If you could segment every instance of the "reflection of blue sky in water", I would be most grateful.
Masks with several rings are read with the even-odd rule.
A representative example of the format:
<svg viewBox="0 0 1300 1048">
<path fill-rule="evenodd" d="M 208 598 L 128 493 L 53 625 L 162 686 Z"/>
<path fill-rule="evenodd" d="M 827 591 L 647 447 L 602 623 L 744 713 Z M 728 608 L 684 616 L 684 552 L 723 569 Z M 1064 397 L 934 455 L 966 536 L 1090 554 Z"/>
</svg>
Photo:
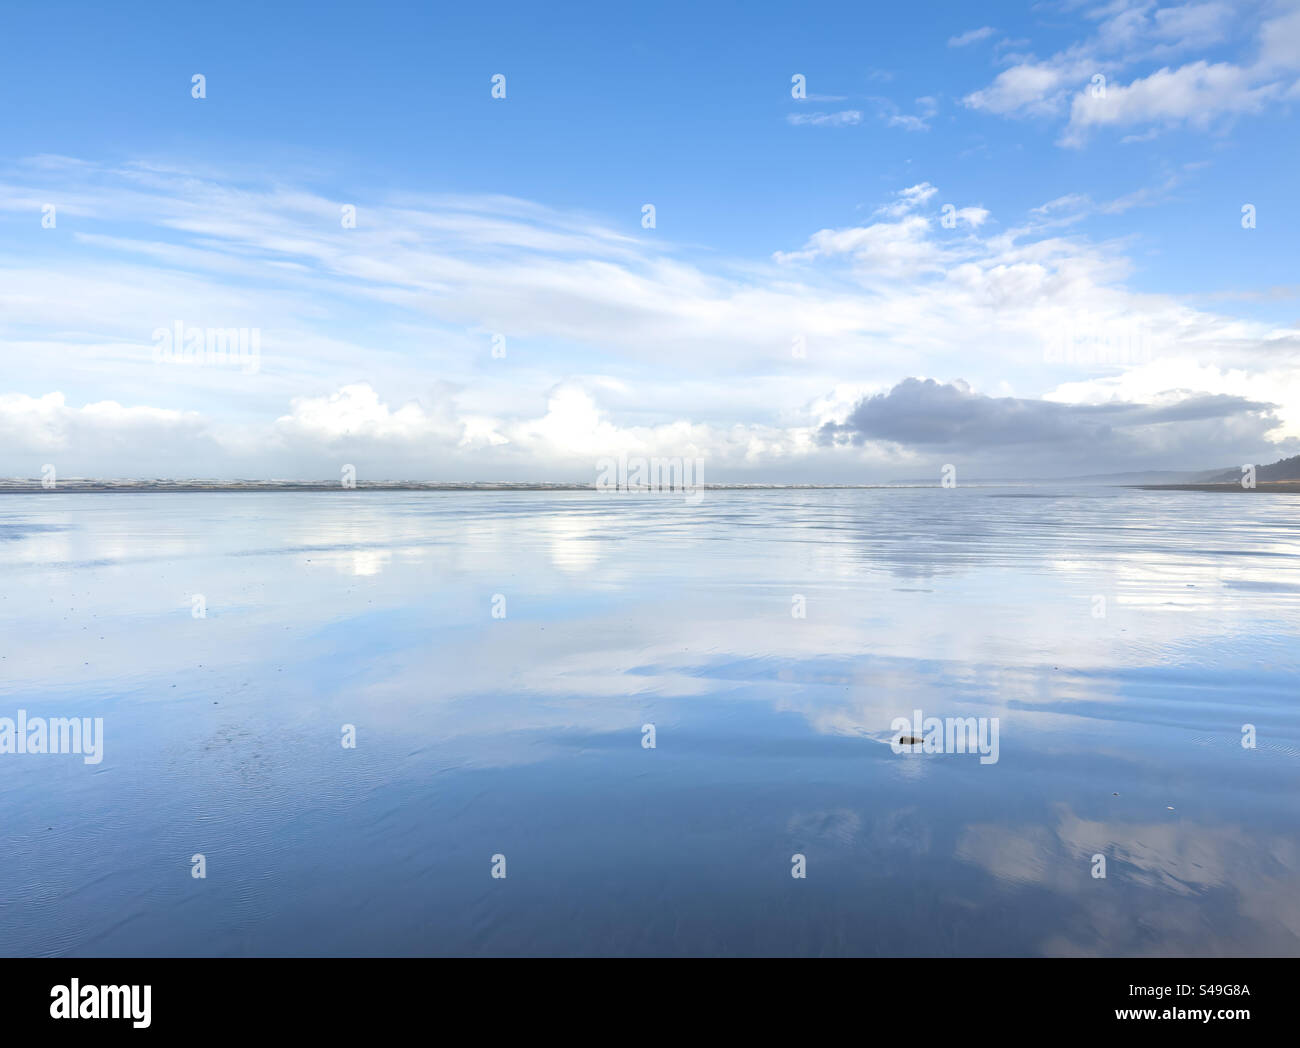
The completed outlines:
<svg viewBox="0 0 1300 1048">
<path fill-rule="evenodd" d="M 1284 498 L 1106 491 L 1039 499 L 962 490 L 708 492 L 700 503 L 579 493 L 50 495 L 0 498 L 0 715 L 103 715 L 106 759 L 1 756 L 4 953 L 552 953 L 1295 953 L 1300 947 L 1300 809 L 1294 791 L 1300 748 L 1296 502 Z M 929 716 L 1000 717 L 1000 759 L 892 754 L 889 721 L 918 707 Z M 510 861 L 507 882 L 488 878 L 488 857 L 500 850 Z M 340 724 L 358 725 L 359 749 L 339 748 Z M 808 880 L 788 877 L 794 851 L 808 854 Z M 208 856 L 208 880 L 188 877 L 193 852 Z M 640 726 L 656 723 L 659 749 L 641 750 Z M 1245 722 L 1259 729 L 1257 751 L 1238 743 Z M 1089 858 L 1107 855 L 1108 879 L 1093 880 Z M 191 594 L 206 595 L 208 618 L 191 618 Z M 806 596 L 807 619 L 790 617 L 792 595 Z M 509 602 L 505 621 L 490 617 L 495 593 Z M 1093 618 L 1093 595 L 1106 597 L 1106 618 Z"/>
</svg>

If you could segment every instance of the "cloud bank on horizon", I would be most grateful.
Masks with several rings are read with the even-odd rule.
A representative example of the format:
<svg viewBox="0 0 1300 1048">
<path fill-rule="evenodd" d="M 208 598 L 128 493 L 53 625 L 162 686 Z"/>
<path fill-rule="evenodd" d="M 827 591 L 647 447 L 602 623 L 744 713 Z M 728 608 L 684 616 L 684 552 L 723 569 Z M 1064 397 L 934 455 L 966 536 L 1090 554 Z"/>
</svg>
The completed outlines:
<svg viewBox="0 0 1300 1048">
<path fill-rule="evenodd" d="M 776 6 L 754 11 L 756 44 L 692 111 L 670 93 L 675 67 L 636 50 L 584 59 L 622 69 L 600 97 L 566 95 L 543 78 L 572 64 L 553 49 L 521 50 L 538 25 L 517 26 L 518 40 L 467 49 L 438 78 L 468 85 L 429 120 L 443 133 L 435 175 L 389 140 L 371 143 L 366 166 L 347 159 L 336 128 L 302 113 L 346 114 L 361 87 L 324 84 L 307 98 L 250 79 L 213 27 L 199 96 L 187 68 L 115 68 L 106 91 L 124 114 L 111 143 L 97 132 L 92 91 L 41 94 L 48 77 L 109 76 L 73 48 L 46 74 L 19 65 L 0 76 L 1 89 L 30 74 L 27 109 L 0 118 L 0 340 L 0 476 L 37 476 L 48 462 L 63 476 L 330 479 L 348 462 L 363 479 L 592 481 L 597 460 L 618 454 L 704 458 L 709 481 L 858 482 L 930 476 L 951 461 L 967 476 L 1045 476 L 1260 463 L 1300 452 L 1300 334 L 1294 264 L 1300 212 L 1291 184 L 1297 149 L 1292 110 L 1300 98 L 1300 5 L 1144 2 L 989 5 L 988 24 L 895 12 L 889 45 L 859 55 L 832 26 L 787 26 Z M 388 38 L 390 76 L 421 76 L 415 52 Z M 734 26 L 700 24 L 698 54 L 731 39 Z M 456 29 L 468 40 L 512 33 L 465 15 Z M 355 29 L 358 54 L 380 47 L 381 26 Z M 366 87 L 376 105 L 404 94 L 393 82 Z M 299 130 L 296 138 L 274 123 L 280 98 Z M 288 63 L 326 63 L 308 40 Z M 586 30 L 612 42 L 620 28 L 598 23 Z M 507 72 L 504 98 L 491 94 L 497 67 Z"/>
</svg>

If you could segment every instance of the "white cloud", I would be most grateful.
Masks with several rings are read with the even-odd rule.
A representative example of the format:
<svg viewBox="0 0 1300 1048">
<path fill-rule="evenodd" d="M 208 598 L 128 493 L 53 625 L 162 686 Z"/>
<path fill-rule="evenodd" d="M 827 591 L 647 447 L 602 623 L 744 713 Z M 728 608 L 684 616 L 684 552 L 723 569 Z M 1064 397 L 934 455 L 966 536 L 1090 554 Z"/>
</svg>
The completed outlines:
<svg viewBox="0 0 1300 1048">
<path fill-rule="evenodd" d="M 968 45 L 988 38 L 998 32 L 994 27 L 984 26 L 979 28 L 970 30 L 958 35 L 950 37 L 947 42 L 949 47 L 964 47 Z"/>
<path fill-rule="evenodd" d="M 1300 9 L 1253 23 L 1255 59 L 1248 61 L 1212 61 L 1202 58 L 1175 65 L 1170 60 L 1190 50 L 1220 45 L 1234 22 L 1234 9 L 1219 2 L 1194 3 L 1158 8 L 1153 4 L 1118 1 L 1091 13 L 1099 21 L 1094 34 L 1044 59 L 1016 55 L 1012 66 L 998 74 L 988 86 L 969 93 L 963 101 L 970 108 L 1010 117 L 1070 115 L 1059 144 L 1080 147 L 1092 129 L 1105 126 L 1147 129 L 1128 136 L 1125 141 L 1141 141 L 1163 127 L 1186 126 L 1204 130 L 1222 118 L 1261 112 L 1296 89 L 1296 73 L 1300 68 Z M 1125 83 L 1120 78 L 1121 71 L 1143 64 L 1149 69 Z M 1096 76 L 1105 77 L 1105 93 L 1096 89 Z"/>
<path fill-rule="evenodd" d="M 130 477 L 143 475 L 136 470 L 141 450 L 148 449 L 155 463 L 184 476 L 195 476 L 202 463 L 220 459 L 221 451 L 205 419 L 196 413 L 148 406 L 124 406 L 112 400 L 96 401 L 77 407 L 70 406 L 61 392 L 52 392 L 38 397 L 19 393 L 0 394 L 0 448 L 4 448 L 1 469 L 10 476 L 38 477 L 46 463 L 56 466 L 56 476 Z"/>
<path fill-rule="evenodd" d="M 858 125 L 862 120 L 862 112 L 855 110 L 846 110 L 838 112 L 828 113 L 819 112 L 806 114 L 802 113 L 795 113 L 787 115 L 787 121 L 793 125 L 830 126 L 836 127 Z"/>
<path fill-rule="evenodd" d="M 301 397 L 293 399 L 291 412 L 277 420 L 276 425 L 285 439 L 323 445 L 339 444 L 361 439 L 369 441 L 456 443 L 462 438 L 465 429 L 452 421 L 427 412 L 421 404 L 412 400 L 394 410 L 382 402 L 376 392 L 365 382 L 346 386 L 325 397 Z"/>
<path fill-rule="evenodd" d="M 898 114 L 888 118 L 886 126 L 899 127 L 909 131 L 922 131 L 929 130 L 929 125 L 922 117 L 906 114 Z"/>
<path fill-rule="evenodd" d="M 1261 72 L 1277 71 L 1285 73 L 1300 68 L 1300 6 L 1296 9 L 1265 22 L 1260 31 L 1260 52 L 1256 65 Z"/>
<path fill-rule="evenodd" d="M 898 199 L 892 203 L 881 207 L 876 210 L 876 214 L 882 215 L 892 218 L 898 218 L 912 211 L 928 202 L 939 190 L 928 182 L 923 182 L 898 191 L 896 195 Z"/>
<path fill-rule="evenodd" d="M 1296 355 L 1293 347 L 1290 364 L 1283 361 L 1265 371 L 1265 382 L 1258 369 L 1234 367 L 1229 363 L 1209 364 L 1183 358 L 1170 357 L 1152 361 L 1114 375 L 1063 384 L 1044 394 L 1044 399 L 1065 403 L 1102 404 L 1115 401 L 1152 403 L 1169 396 L 1188 397 L 1188 391 L 1214 391 L 1219 394 L 1254 398 L 1280 405 L 1279 426 L 1269 437 L 1276 441 L 1300 439 L 1300 373 L 1294 365 Z M 1218 465 L 1211 460 L 1206 468 Z"/>
<path fill-rule="evenodd" d="M 1104 96 L 1096 97 L 1089 91 L 1079 93 L 1073 98 L 1069 125 L 1061 140 L 1064 145 L 1081 146 L 1089 129 L 1101 126 L 1123 127 L 1155 123 L 1174 125 L 1184 122 L 1202 129 L 1224 114 L 1257 113 L 1282 93 L 1282 84 L 1270 83 L 1255 86 L 1252 72 L 1228 63 L 1208 64 L 1202 60 L 1173 70 L 1165 68 L 1125 85 L 1108 84 Z"/>
<path fill-rule="evenodd" d="M 1030 61 L 1015 65 L 1001 72 L 988 87 L 970 93 L 963 100 L 968 107 L 1006 116 L 1047 115 L 1058 111 L 1067 85 L 1081 82 L 1095 71 L 1095 62 L 1062 54 L 1052 61 Z"/>
<path fill-rule="evenodd" d="M 1044 204 L 1031 209 L 1031 214 L 1046 215 L 1060 210 L 1073 211 L 1089 206 L 1091 202 L 1087 195 L 1074 193 L 1061 196 L 1049 201 Z"/>
<path fill-rule="evenodd" d="M 1208 2 L 1160 8 L 1154 12 L 1153 34 L 1163 40 L 1186 46 L 1204 46 L 1213 44 L 1223 37 L 1233 18 L 1233 9 L 1228 3 Z"/>
<path fill-rule="evenodd" d="M 941 252 L 927 237 L 931 222 L 923 216 L 909 215 L 896 222 L 882 222 L 863 227 L 821 230 L 813 234 L 800 251 L 787 253 L 777 252 L 776 259 L 782 262 L 811 261 L 839 256 L 849 256 L 862 268 L 898 277 L 926 270 L 939 270 Z"/>
<path fill-rule="evenodd" d="M 897 127 L 912 132 L 930 130 L 929 122 L 938 112 L 938 101 L 932 96 L 923 96 L 914 100 L 919 110 L 913 114 L 903 113 L 897 103 L 885 97 L 873 96 L 869 100 L 876 110 L 877 117 L 888 127 Z"/>
<path fill-rule="evenodd" d="M 953 214 L 958 224 L 963 224 L 973 229 L 977 229 L 987 221 L 991 213 L 986 209 L 978 207 L 965 207 L 954 210 Z"/>
</svg>

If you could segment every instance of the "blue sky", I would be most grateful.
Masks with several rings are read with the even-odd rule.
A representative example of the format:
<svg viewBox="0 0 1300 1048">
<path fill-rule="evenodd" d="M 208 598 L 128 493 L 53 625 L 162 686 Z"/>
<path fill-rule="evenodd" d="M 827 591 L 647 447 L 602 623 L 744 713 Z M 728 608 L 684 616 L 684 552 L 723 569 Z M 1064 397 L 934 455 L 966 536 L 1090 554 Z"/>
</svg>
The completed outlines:
<svg viewBox="0 0 1300 1048">
<path fill-rule="evenodd" d="M 31 476 L 51 460 L 67 475 L 332 475 L 346 461 L 374 478 L 589 479 L 594 460 L 609 452 L 707 455 L 716 479 L 865 480 L 928 475 L 960 451 L 976 475 L 1190 467 L 1275 458 L 1300 448 L 1296 257 L 1300 12 L 1294 3 L 874 4 L 664 4 L 650 14 L 610 5 L 220 5 L 216 7 L 36 5 L 4 14 L 7 56 L 0 73 L 0 220 L 1 316 L 0 473 Z M 155 333 L 176 324 L 260 331 L 258 369 L 158 361 Z M 1170 415 L 1095 411 L 1105 404 L 1185 409 Z M 357 207 L 357 228 L 339 228 L 342 205 Z M 490 97 L 495 73 L 506 76 L 506 99 Z M 487 352 L 493 334 L 505 335 L 505 357 Z M 206 98 L 191 97 L 193 74 L 205 76 Z M 805 76 L 807 98 L 792 98 L 793 75 Z M 1256 227 L 1242 229 L 1244 204 L 1256 208 Z"/>
</svg>

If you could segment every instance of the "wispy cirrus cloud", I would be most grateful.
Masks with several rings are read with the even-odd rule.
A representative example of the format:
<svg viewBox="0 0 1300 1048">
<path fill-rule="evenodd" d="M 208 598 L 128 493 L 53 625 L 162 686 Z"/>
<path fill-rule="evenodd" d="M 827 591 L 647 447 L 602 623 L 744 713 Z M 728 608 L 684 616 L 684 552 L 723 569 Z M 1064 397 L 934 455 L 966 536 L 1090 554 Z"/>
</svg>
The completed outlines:
<svg viewBox="0 0 1300 1048">
<path fill-rule="evenodd" d="M 787 122 L 793 125 L 827 126 L 832 127 L 852 126 L 862 123 L 862 112 L 857 110 L 845 110 L 837 112 L 794 113 L 787 115 Z"/>
<path fill-rule="evenodd" d="M 954 48 L 964 47 L 989 38 L 996 34 L 998 30 L 989 26 L 984 26 L 950 37 L 947 42 L 948 46 Z"/>
<path fill-rule="evenodd" d="M 875 110 L 877 118 L 888 127 L 896 127 L 908 131 L 929 131 L 932 118 L 938 113 L 938 102 L 933 96 L 923 96 L 915 99 L 916 112 L 910 113 L 904 112 L 900 106 L 889 98 L 874 96 L 868 99 Z"/>
</svg>

